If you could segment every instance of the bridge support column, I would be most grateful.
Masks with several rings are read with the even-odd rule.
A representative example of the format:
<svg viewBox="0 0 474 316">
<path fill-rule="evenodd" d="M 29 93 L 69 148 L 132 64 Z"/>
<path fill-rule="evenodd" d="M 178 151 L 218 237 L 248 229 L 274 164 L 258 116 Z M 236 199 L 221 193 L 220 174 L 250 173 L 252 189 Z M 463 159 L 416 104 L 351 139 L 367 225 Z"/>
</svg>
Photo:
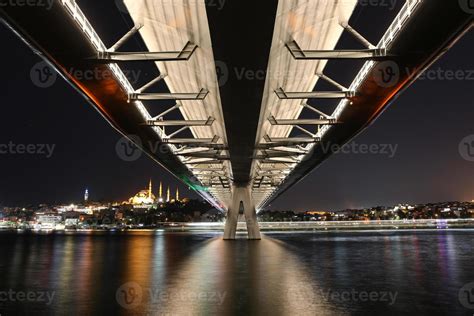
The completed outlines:
<svg viewBox="0 0 474 316">
<path fill-rule="evenodd" d="M 233 195 L 231 204 L 228 211 L 224 234 L 224 240 L 232 240 L 236 239 L 237 224 L 240 211 L 243 208 L 245 218 L 247 226 L 248 235 L 248 239 L 253 240 L 260 240 L 261 237 L 257 219 L 255 206 L 251 197 L 250 186 L 243 187 L 233 186 Z"/>
</svg>

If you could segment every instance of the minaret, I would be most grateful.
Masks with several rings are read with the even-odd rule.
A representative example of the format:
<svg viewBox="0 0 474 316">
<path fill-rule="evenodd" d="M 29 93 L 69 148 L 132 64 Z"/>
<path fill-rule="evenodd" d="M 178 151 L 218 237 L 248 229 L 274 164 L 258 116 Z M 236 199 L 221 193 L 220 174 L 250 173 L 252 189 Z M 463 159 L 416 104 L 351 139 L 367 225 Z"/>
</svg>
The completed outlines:
<svg viewBox="0 0 474 316">
<path fill-rule="evenodd" d="M 170 202 L 170 188 L 168 185 L 167 194 L 167 198 L 166 202 Z"/>
<path fill-rule="evenodd" d="M 176 196 L 175 201 L 178 202 L 179 202 L 179 189 L 177 186 L 176 192 Z"/>
<path fill-rule="evenodd" d="M 159 198 L 160 202 L 163 202 L 163 189 L 162 182 L 160 182 L 159 191 Z"/>
<path fill-rule="evenodd" d="M 89 193 L 87 188 L 85 191 L 84 198 L 84 202 L 88 202 L 89 197 Z"/>
<path fill-rule="evenodd" d="M 148 192 L 148 196 L 151 200 L 152 196 L 152 181 L 150 177 Z"/>
</svg>

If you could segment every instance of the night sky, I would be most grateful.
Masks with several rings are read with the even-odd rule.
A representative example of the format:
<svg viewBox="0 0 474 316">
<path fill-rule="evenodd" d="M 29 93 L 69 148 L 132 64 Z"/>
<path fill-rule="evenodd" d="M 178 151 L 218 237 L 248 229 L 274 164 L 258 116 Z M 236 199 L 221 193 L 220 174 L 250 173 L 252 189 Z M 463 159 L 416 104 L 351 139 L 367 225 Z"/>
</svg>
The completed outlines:
<svg viewBox="0 0 474 316">
<path fill-rule="evenodd" d="M 393 103 L 375 123 L 354 141 L 359 144 L 387 144 L 398 147 L 393 158 L 387 155 L 339 154 L 335 155 L 272 204 L 269 208 L 302 210 L 313 209 L 339 209 L 392 204 L 403 202 L 416 203 L 452 200 L 474 200 L 474 163 L 463 159 L 458 148 L 462 138 L 474 134 L 474 103 L 472 94 L 474 87 L 474 33 L 470 32 L 462 39 L 439 61 L 430 68 L 437 75 L 417 81 Z M 60 78 L 50 88 L 38 88 L 30 79 L 30 70 L 40 59 L 9 30 L 2 25 L 0 31 L 2 41 L 1 62 L 2 67 L 1 86 L 0 144 L 47 144 L 55 146 L 51 158 L 40 155 L 0 154 L 0 205 L 25 205 L 35 203 L 67 203 L 80 200 L 87 187 L 93 200 L 124 200 L 146 187 L 150 177 L 154 180 L 156 193 L 159 181 L 171 186 L 173 193 L 178 185 L 183 197 L 198 197 L 145 155 L 135 162 L 125 162 L 117 156 L 115 147 L 121 136 L 70 86 Z M 127 16 L 118 10 L 113 1 L 83 1 L 78 2 L 106 44 L 111 44 L 126 31 L 130 22 Z M 357 9 L 350 23 L 375 43 L 384 31 L 374 27 L 375 22 L 387 26 L 397 11 L 384 8 L 363 8 Z M 350 67 L 329 64 L 328 71 L 339 74 L 338 80 L 348 85 L 357 70 L 357 64 Z M 446 71 L 462 71 L 465 80 L 447 80 Z M 140 79 L 144 82 L 153 77 L 153 72 L 144 70 Z M 218 14 L 216 7 L 209 7 L 209 14 Z M 93 23 L 102 19 L 100 24 Z"/>
</svg>

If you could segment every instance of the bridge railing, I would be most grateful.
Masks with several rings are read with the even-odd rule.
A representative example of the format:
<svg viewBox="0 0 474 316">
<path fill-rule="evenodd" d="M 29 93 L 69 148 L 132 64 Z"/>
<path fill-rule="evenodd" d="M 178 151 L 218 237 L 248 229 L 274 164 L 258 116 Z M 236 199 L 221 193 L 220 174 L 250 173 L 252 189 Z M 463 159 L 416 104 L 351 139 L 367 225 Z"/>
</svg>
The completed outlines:
<svg viewBox="0 0 474 316">
<path fill-rule="evenodd" d="M 379 42 L 376 48 L 384 48 L 388 49 L 403 27 L 417 7 L 421 4 L 423 0 L 407 0 L 407 1 L 402 8 Z M 370 72 L 375 65 L 375 61 L 367 61 L 356 76 L 349 88 L 350 91 L 356 91 L 367 77 Z M 349 102 L 346 98 L 339 103 L 332 116 L 338 119 Z M 317 136 L 321 139 L 331 126 L 322 126 Z"/>
<path fill-rule="evenodd" d="M 93 27 L 80 8 L 77 4 L 75 0 L 61 0 L 61 2 L 66 9 L 70 15 L 76 21 L 97 51 L 107 51 L 108 49 L 106 45 L 102 41 L 100 37 L 96 32 Z M 108 66 L 127 93 L 132 93 L 135 91 L 133 87 L 121 69 L 117 64 L 109 64 Z M 135 104 L 137 108 L 143 117 L 145 121 L 151 119 L 151 116 L 145 107 L 141 102 L 137 101 Z M 161 138 L 164 134 L 163 131 L 158 127 L 154 127 L 154 129 Z"/>
</svg>

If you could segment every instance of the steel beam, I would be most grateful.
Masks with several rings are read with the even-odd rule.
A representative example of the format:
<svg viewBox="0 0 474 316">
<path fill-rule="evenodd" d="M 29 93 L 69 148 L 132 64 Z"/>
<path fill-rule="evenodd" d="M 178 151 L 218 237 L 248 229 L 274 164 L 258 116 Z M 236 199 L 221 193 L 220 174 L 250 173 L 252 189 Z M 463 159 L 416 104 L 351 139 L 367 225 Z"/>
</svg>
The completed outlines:
<svg viewBox="0 0 474 316">
<path fill-rule="evenodd" d="M 163 80 L 168 75 L 164 74 L 161 74 L 156 78 L 152 80 L 137 90 L 136 89 L 136 93 L 142 93 L 149 89 L 150 88 L 154 85 Z"/>
<path fill-rule="evenodd" d="M 277 119 L 273 116 L 272 116 L 268 118 L 268 119 L 272 126 L 273 125 L 334 125 L 338 122 L 334 119 Z"/>
<path fill-rule="evenodd" d="M 189 60 L 194 53 L 198 46 L 190 42 L 189 41 L 181 51 L 159 52 L 126 52 L 104 51 L 98 52 L 94 59 L 95 60 L 102 63 L 110 63 L 129 62 L 152 61 L 185 61 Z"/>
<path fill-rule="evenodd" d="M 195 160 L 185 161 L 185 164 L 192 165 L 201 165 L 216 164 L 220 164 L 224 161 L 220 160 L 212 159 L 214 160 Z"/>
<path fill-rule="evenodd" d="M 292 137 L 288 138 L 274 137 L 270 137 L 269 135 L 265 135 L 264 138 L 268 143 L 278 144 L 281 146 L 284 144 L 290 145 L 294 144 L 303 143 L 313 143 L 320 142 L 320 138 L 304 137 Z"/>
<path fill-rule="evenodd" d="M 301 153 L 281 152 L 265 152 L 267 153 L 260 154 L 253 157 L 253 159 L 260 160 L 275 158 L 279 158 L 296 157 L 306 154 L 305 153 Z"/>
<path fill-rule="evenodd" d="M 212 126 L 215 120 L 214 118 L 210 117 L 206 120 L 155 120 L 151 120 L 147 121 L 145 125 L 150 126 L 162 126 L 160 127 L 167 126 Z"/>
<path fill-rule="evenodd" d="M 230 157 L 218 154 L 219 153 L 211 152 L 200 152 L 196 153 L 191 153 L 177 154 L 178 156 L 194 158 L 205 158 L 223 160 L 230 160 Z"/>
<path fill-rule="evenodd" d="M 279 99 L 341 99 L 354 97 L 355 93 L 352 91 L 329 91 L 307 92 L 287 92 L 282 88 L 278 88 L 275 92 Z"/>
<path fill-rule="evenodd" d="M 343 59 L 378 59 L 382 58 L 387 57 L 386 49 L 381 48 L 367 49 L 334 50 L 302 50 L 296 42 L 294 41 L 285 45 L 296 60 L 320 60 Z"/>
<path fill-rule="evenodd" d="M 259 159 L 262 164 L 270 164 L 277 163 L 275 164 L 282 163 L 286 163 L 293 164 L 298 162 L 298 160 L 296 159 L 289 159 L 281 157 L 280 158 L 276 157 L 275 158 L 271 158 L 257 159 L 258 161 Z"/>
<path fill-rule="evenodd" d="M 202 144 L 215 143 L 219 140 L 219 136 L 214 136 L 214 138 L 167 138 L 163 139 L 164 144 L 165 143 L 183 145 L 197 145 Z"/>
<path fill-rule="evenodd" d="M 201 89 L 199 93 L 131 93 L 128 97 L 130 101 L 152 101 L 157 100 L 155 101 L 164 100 L 181 100 L 200 101 L 205 99 L 209 93 L 209 91 L 205 89 Z"/>
<path fill-rule="evenodd" d="M 124 44 L 134 35 L 144 26 L 141 24 L 137 24 L 128 32 L 121 38 L 109 49 L 108 48 L 108 52 L 115 52 Z"/>
</svg>

